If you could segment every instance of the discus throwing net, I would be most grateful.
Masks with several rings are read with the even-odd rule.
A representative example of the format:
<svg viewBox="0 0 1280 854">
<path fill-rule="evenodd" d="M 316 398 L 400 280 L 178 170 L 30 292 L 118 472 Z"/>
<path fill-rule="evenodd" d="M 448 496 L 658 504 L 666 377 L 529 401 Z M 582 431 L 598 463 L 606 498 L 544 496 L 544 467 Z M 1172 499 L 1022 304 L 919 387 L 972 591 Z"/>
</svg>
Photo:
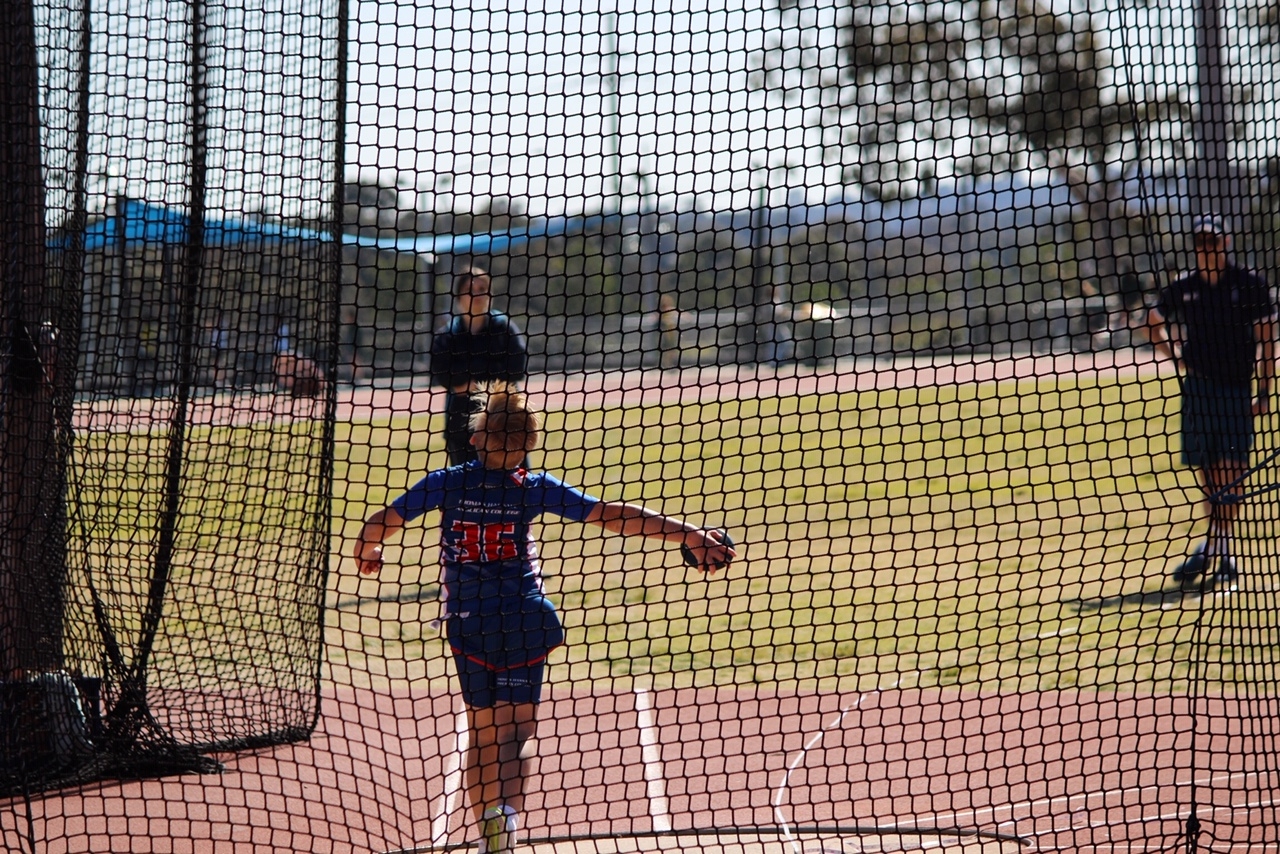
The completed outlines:
<svg viewBox="0 0 1280 854">
<path fill-rule="evenodd" d="M 9 589 L 7 629 L 30 610 L 44 610 L 44 620 L 10 646 L 5 687 L 8 728 L 0 782 L 7 796 L 32 797 L 73 784 L 217 769 L 209 753 L 305 739 L 317 719 L 324 582 L 329 548 L 337 272 L 330 238 L 320 232 L 226 217 L 223 205 L 245 206 L 244 171 L 225 159 L 248 149 L 255 172 L 276 175 L 254 185 L 278 198 L 285 184 L 297 210 L 331 205 L 334 166 L 334 39 L 317 53 L 292 54 L 280 10 L 208 9 L 163 4 L 92 11 L 79 4 L 37 4 L 35 18 L 17 16 L 18 38 L 35 38 L 43 88 L 25 94 L 39 103 L 45 184 L 21 187 L 46 239 L 12 268 L 39 284 L 38 299 L 9 299 L 9 324 L 36 337 L 28 418 L 7 418 L 6 430 L 50 451 L 25 465 L 22 476 L 47 483 L 55 497 L 35 518 L 52 515 L 58 527 L 41 544 L 43 561 L 9 569 L 34 576 L 30 591 Z M 285 100 L 298 107 L 269 126 L 243 122 L 244 95 L 260 116 Z M 279 33 L 274 59 L 252 45 L 261 32 Z M 27 650 L 47 634 L 60 642 L 37 662 Z M 10 412 L 18 414 L 23 388 L 12 385 Z M 5 522 L 12 528 L 32 524 L 20 515 Z M 23 455 L 23 441 L 14 439 L 9 453 Z"/>
<path fill-rule="evenodd" d="M 1275 282 L 1274 15 L 1248 2 L 1195 15 L 1176 5 L 800 1 L 741 6 L 492 9 L 441 3 L 254 5 L 122 0 L 102 8 L 43 1 L 4 7 L 14 77 L 3 93 L 4 283 L 0 372 L 0 838 L 15 851 L 178 850 L 395 852 L 468 849 L 478 836 L 466 797 L 469 725 L 440 628 L 435 516 L 406 529 L 377 580 L 356 575 L 349 548 L 361 521 L 446 459 L 430 347 L 451 319 L 453 275 L 481 267 L 528 345 L 527 392 L 546 415 L 546 441 L 531 462 L 602 498 L 632 501 L 732 533 L 742 555 L 728 571 L 702 578 L 671 549 L 545 516 L 539 534 L 545 581 L 568 636 L 551 658 L 519 821 L 530 854 L 699 848 L 757 854 L 893 850 L 1277 851 L 1277 417 L 1260 416 L 1232 548 L 1241 575 L 1234 589 L 1183 589 L 1169 573 L 1205 536 L 1201 489 L 1180 457 L 1178 374 L 1148 347 L 1145 308 L 1192 260 L 1184 233 L 1194 212 L 1228 215 L 1237 259 Z"/>
</svg>

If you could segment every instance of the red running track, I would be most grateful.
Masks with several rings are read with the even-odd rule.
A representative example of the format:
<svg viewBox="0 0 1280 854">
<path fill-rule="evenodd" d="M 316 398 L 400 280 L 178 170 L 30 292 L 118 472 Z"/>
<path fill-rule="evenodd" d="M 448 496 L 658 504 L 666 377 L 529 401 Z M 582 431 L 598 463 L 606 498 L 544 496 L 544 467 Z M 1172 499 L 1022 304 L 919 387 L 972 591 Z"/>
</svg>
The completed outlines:
<svg viewBox="0 0 1280 854">
<path fill-rule="evenodd" d="M 544 704 L 523 823 L 531 837 L 754 825 L 926 826 L 969 829 L 1022 837 L 1040 851 L 1181 851 L 1193 776 L 1197 780 L 1202 851 L 1277 851 L 1277 810 L 1268 794 L 1277 790 L 1275 734 L 1248 730 L 1243 701 L 1201 701 L 1193 738 L 1189 699 L 1119 697 L 1086 691 L 984 695 L 940 689 L 815 695 L 725 688 L 645 691 L 554 697 Z M 7 850 L 25 851 L 30 837 L 42 852 L 363 852 L 407 849 L 467 839 L 458 773 L 456 699 L 422 692 L 337 689 L 326 693 L 321 723 L 310 742 L 224 758 L 225 774 L 106 785 L 34 799 L 29 822 L 19 801 L 0 815 Z"/>
</svg>

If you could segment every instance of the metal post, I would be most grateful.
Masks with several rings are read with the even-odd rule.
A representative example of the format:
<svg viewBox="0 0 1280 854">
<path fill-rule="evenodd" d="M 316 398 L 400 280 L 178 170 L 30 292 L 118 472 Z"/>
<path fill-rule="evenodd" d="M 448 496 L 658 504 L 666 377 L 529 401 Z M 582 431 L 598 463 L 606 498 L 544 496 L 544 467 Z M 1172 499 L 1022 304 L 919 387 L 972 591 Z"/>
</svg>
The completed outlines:
<svg viewBox="0 0 1280 854">
<path fill-rule="evenodd" d="M 63 662 L 63 606 L 66 582 L 61 508 L 64 471 L 54 437 L 53 389 L 36 339 L 49 316 L 45 235 L 45 193 L 41 166 L 39 94 L 34 6 L 31 0 L 0 0 L 0 66 L 5 85 L 0 86 L 0 678 L 15 679 L 61 669 Z"/>
</svg>

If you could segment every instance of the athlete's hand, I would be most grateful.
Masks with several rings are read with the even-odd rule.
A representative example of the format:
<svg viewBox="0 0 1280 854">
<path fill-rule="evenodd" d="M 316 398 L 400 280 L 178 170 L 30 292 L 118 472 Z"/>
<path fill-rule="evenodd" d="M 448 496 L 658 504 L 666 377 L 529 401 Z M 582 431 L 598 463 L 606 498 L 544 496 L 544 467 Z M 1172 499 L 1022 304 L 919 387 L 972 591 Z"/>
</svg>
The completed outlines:
<svg viewBox="0 0 1280 854">
<path fill-rule="evenodd" d="M 730 564 L 737 555 L 732 540 L 726 532 L 713 529 L 697 531 L 690 533 L 681 547 L 682 554 L 687 564 L 697 568 L 704 573 L 713 574 L 718 570 Z"/>
<path fill-rule="evenodd" d="M 360 572 L 366 575 L 375 575 L 379 573 L 383 565 L 383 548 L 381 544 L 358 541 L 356 547 L 354 556 Z"/>
</svg>

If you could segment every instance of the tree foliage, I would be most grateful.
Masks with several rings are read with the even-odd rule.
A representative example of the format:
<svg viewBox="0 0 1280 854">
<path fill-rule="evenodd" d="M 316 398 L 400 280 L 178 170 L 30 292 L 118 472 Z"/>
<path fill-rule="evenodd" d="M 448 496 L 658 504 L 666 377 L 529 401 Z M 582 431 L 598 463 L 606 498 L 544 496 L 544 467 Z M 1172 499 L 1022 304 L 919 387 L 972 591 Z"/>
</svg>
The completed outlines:
<svg viewBox="0 0 1280 854">
<path fill-rule="evenodd" d="M 805 151 L 819 150 L 824 164 L 839 163 L 844 181 L 859 183 L 883 197 L 925 189 L 940 176 L 1033 167 L 1073 170 L 1079 183 L 1099 179 L 1104 164 L 1121 156 L 1120 146 L 1132 138 L 1133 114 L 1122 87 L 1114 85 L 1109 51 L 1100 43 L 1095 16 L 1086 8 L 1060 12 L 1040 0 L 809 0 L 777 0 L 786 26 L 760 55 L 755 85 L 778 94 L 782 104 L 801 112 L 811 133 Z"/>
</svg>

